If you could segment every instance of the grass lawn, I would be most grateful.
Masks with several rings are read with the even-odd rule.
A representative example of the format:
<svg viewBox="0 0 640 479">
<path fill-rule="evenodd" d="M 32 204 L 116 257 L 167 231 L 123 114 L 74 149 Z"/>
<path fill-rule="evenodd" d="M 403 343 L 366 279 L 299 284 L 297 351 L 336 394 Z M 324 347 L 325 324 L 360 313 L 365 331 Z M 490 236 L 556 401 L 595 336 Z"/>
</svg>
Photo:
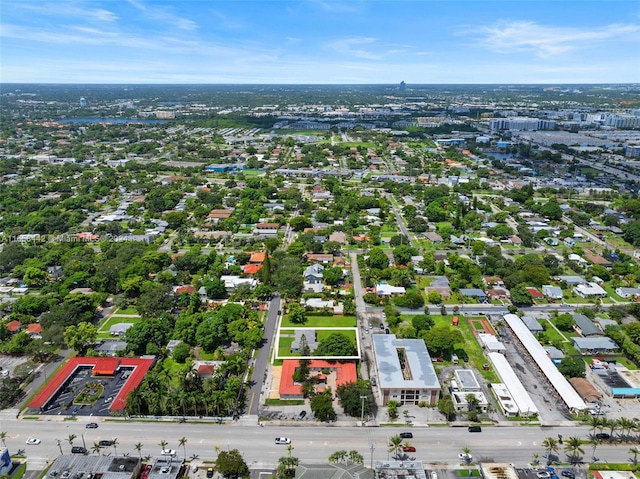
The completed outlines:
<svg viewBox="0 0 640 479">
<path fill-rule="evenodd" d="M 622 364 L 630 370 L 636 370 L 638 369 L 637 365 L 627 358 L 625 357 L 617 357 L 616 359 L 618 363 Z"/>
<path fill-rule="evenodd" d="M 279 339 L 278 348 L 278 357 L 289 356 L 298 356 L 301 354 L 291 352 L 291 345 L 295 339 L 292 337 L 282 337 L 282 335 Z"/>
<path fill-rule="evenodd" d="M 356 331 L 354 330 L 347 331 L 341 330 L 319 330 L 315 333 L 317 333 L 317 337 L 318 343 L 326 339 L 331 335 L 337 333 L 347 337 L 355 346 L 356 342 Z"/>
<path fill-rule="evenodd" d="M 568 340 L 567 339 L 557 331 L 553 326 L 550 326 L 545 329 L 545 333 L 549 340 L 553 342 L 554 341 L 560 341 L 564 342 Z"/>
<path fill-rule="evenodd" d="M 355 316 L 307 316 L 307 322 L 304 324 L 295 324 L 290 321 L 288 316 L 283 316 L 281 327 L 352 327 L 356 327 L 356 320 Z"/>
<path fill-rule="evenodd" d="M 114 316 L 115 314 L 132 315 L 137 315 L 138 313 L 136 309 L 134 308 L 127 308 L 123 309 L 117 309 L 113 312 Z"/>
<path fill-rule="evenodd" d="M 112 317 L 103 323 L 102 323 L 98 330 L 100 332 L 109 334 L 109 331 L 112 325 L 123 323 L 131 323 L 135 324 L 143 320 L 141 317 Z"/>
</svg>

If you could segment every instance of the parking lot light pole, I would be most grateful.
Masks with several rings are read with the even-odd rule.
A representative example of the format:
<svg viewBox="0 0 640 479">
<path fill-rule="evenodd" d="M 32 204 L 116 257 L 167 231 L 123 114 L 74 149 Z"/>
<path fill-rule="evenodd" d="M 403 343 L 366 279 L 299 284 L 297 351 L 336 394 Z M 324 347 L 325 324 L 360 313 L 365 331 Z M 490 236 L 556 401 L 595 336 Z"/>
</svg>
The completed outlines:
<svg viewBox="0 0 640 479">
<path fill-rule="evenodd" d="M 83 446 L 85 449 L 86 451 L 86 445 L 85 440 L 84 433 L 81 434 L 83 445 Z"/>
<path fill-rule="evenodd" d="M 60 455 L 63 455 L 63 452 L 61 446 L 61 441 L 58 439 L 56 439 L 58 447 L 59 447 L 60 451 Z"/>
<path fill-rule="evenodd" d="M 364 426 L 364 400 L 368 397 L 365 395 L 361 395 L 360 397 L 362 406 L 361 407 L 361 426 Z"/>
</svg>

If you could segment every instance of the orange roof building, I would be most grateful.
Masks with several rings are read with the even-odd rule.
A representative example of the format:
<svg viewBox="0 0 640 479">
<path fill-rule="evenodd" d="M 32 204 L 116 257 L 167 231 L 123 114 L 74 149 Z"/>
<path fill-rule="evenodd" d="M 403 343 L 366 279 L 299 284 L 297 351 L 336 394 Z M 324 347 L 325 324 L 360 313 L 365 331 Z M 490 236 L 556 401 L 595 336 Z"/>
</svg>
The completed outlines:
<svg viewBox="0 0 640 479">
<path fill-rule="evenodd" d="M 264 262 L 265 258 L 265 253 L 263 252 L 253 252 L 250 257 L 249 262 L 249 263 L 254 264 L 261 264 Z"/>
<path fill-rule="evenodd" d="M 261 269 L 263 265 L 261 264 L 248 264 L 244 266 L 243 270 L 244 274 L 250 275 L 257 274 L 260 269 Z"/>
<path fill-rule="evenodd" d="M 339 362 L 330 362 L 323 360 L 311 360 L 309 364 L 309 369 L 311 376 L 315 373 L 319 376 L 326 378 L 322 371 L 329 370 L 336 375 L 335 384 L 336 388 L 340 386 L 357 380 L 356 366 L 355 361 Z M 299 364 L 299 360 L 291 359 L 285 359 L 283 362 L 279 390 L 280 399 L 286 399 L 303 398 L 302 385 L 293 381 L 293 375 Z M 316 389 L 316 392 L 320 392 L 323 387 L 319 385 Z"/>
</svg>

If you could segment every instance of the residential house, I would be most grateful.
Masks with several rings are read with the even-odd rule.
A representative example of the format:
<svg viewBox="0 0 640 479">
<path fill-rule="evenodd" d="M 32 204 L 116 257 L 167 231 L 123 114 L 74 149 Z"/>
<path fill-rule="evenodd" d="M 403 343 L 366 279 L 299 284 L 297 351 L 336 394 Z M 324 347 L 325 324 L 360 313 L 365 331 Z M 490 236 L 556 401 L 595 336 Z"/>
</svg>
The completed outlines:
<svg viewBox="0 0 640 479">
<path fill-rule="evenodd" d="M 503 281 L 500 277 L 496 276 L 483 276 L 482 280 L 485 287 L 501 287 L 505 286 Z"/>
<path fill-rule="evenodd" d="M 595 282 L 589 282 L 575 286 L 574 285 L 573 291 L 584 298 L 603 298 L 608 296 L 605 290 Z"/>
<path fill-rule="evenodd" d="M 343 245 L 347 244 L 347 240 L 346 235 L 344 232 L 340 231 L 334 231 L 329 237 L 329 241 L 331 241 L 339 243 Z"/>
<path fill-rule="evenodd" d="M 510 299 L 510 291 L 505 288 L 495 287 L 497 288 L 488 289 L 484 291 L 488 299 L 491 300 Z"/>
<path fill-rule="evenodd" d="M 451 295 L 451 290 L 449 281 L 447 277 L 443 276 L 439 276 L 434 278 L 429 286 L 424 289 L 427 294 L 432 291 L 435 291 L 439 293 L 443 299 L 448 299 Z"/>
<path fill-rule="evenodd" d="M 534 300 L 544 298 L 544 296 L 542 292 L 535 287 L 525 287 L 525 288 L 529 293 Z"/>
<path fill-rule="evenodd" d="M 602 335 L 602 331 L 587 317 L 581 314 L 573 314 L 573 319 L 576 324 L 575 324 L 574 328 L 578 334 L 579 334 L 583 337 L 600 336 Z"/>
<path fill-rule="evenodd" d="M 540 324 L 536 318 L 532 316 L 529 316 L 525 314 L 521 319 L 522 321 L 533 334 L 537 334 L 542 332 L 545 330 L 544 329 Z"/>
<path fill-rule="evenodd" d="M 437 233 L 433 232 L 429 232 L 424 234 L 425 238 L 434 243 L 441 243 L 443 242 L 443 238 Z"/>
<path fill-rule="evenodd" d="M 302 256 L 307 262 L 318 263 L 328 264 L 333 262 L 334 258 L 333 254 L 315 253 L 307 253 Z"/>
<path fill-rule="evenodd" d="M 230 292 L 236 290 L 239 286 L 243 284 L 247 284 L 252 290 L 257 286 L 258 282 L 255 278 L 241 278 L 240 276 L 230 275 L 223 275 L 219 278 L 225 283 L 226 290 Z"/>
<path fill-rule="evenodd" d="M 550 285 L 543 285 L 542 288 L 542 294 L 548 298 L 554 300 L 558 300 L 563 298 L 563 293 L 561 288 L 556 286 Z"/>
<path fill-rule="evenodd" d="M 481 289 L 475 288 L 462 288 L 458 291 L 462 296 L 480 299 L 486 299 L 486 294 Z"/>
<path fill-rule="evenodd" d="M 278 231 L 280 227 L 279 223 L 257 223 L 252 233 L 261 237 L 277 237 Z"/>
<path fill-rule="evenodd" d="M 317 284 L 322 283 L 323 279 L 323 273 L 324 267 L 319 264 L 315 264 L 306 268 L 303 274 L 305 282 L 312 284 Z"/>
<path fill-rule="evenodd" d="M 573 337 L 572 340 L 576 348 L 582 355 L 605 354 L 614 354 L 619 351 L 619 347 L 610 337 L 591 337 L 587 338 L 581 337 Z"/>
<path fill-rule="evenodd" d="M 636 300 L 638 296 L 640 293 L 640 288 L 636 287 L 635 288 L 623 287 L 619 287 L 615 289 L 615 293 L 619 296 L 626 299 L 629 298 L 635 300 Z"/>
<path fill-rule="evenodd" d="M 11 320 L 13 321 L 8 322 L 5 326 L 9 333 L 14 334 L 18 333 L 21 330 L 22 326 L 21 322 L 16 320 Z"/>
<path fill-rule="evenodd" d="M 406 293 L 406 289 L 403 287 L 392 286 L 386 283 L 378 283 L 376 286 L 376 291 L 375 291 L 378 296 L 388 297 L 400 295 L 404 295 Z"/>
</svg>

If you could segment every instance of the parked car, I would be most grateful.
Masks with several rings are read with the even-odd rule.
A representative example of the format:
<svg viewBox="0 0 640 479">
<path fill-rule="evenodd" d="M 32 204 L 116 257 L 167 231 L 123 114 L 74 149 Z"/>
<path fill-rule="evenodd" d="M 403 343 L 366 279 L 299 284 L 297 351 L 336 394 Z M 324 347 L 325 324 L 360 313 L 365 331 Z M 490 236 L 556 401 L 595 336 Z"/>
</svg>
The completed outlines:
<svg viewBox="0 0 640 479">
<path fill-rule="evenodd" d="M 380 323 L 379 328 L 380 326 L 380 330 L 384 330 L 385 328 L 384 323 Z"/>
<path fill-rule="evenodd" d="M 307 414 L 307 411 L 305 410 L 303 410 L 299 413 L 298 418 L 300 420 L 301 420 L 305 418 Z"/>
<path fill-rule="evenodd" d="M 551 475 L 549 472 L 545 471 L 540 471 L 536 473 L 536 476 L 540 479 L 548 479 L 552 476 Z"/>
<path fill-rule="evenodd" d="M 206 475 L 207 478 L 212 478 L 214 473 L 214 469 L 211 467 L 210 466 L 207 470 Z"/>
<path fill-rule="evenodd" d="M 275 444 L 278 445 L 286 445 L 291 444 L 291 440 L 289 438 L 285 437 L 276 437 L 275 440 Z"/>
<path fill-rule="evenodd" d="M 561 472 L 561 475 L 570 479 L 575 479 L 575 473 L 571 471 L 565 470 Z"/>
<path fill-rule="evenodd" d="M 89 422 L 91 423 L 87 423 L 85 427 L 89 429 L 94 429 L 99 427 L 99 425 L 98 424 L 94 422 Z"/>
<path fill-rule="evenodd" d="M 413 446 L 405 446 L 402 448 L 403 452 L 416 452 L 416 448 Z"/>
<path fill-rule="evenodd" d="M 29 438 L 26 440 L 26 444 L 29 445 L 39 445 L 41 442 L 41 440 L 36 438 Z"/>
<path fill-rule="evenodd" d="M 432 360 L 432 362 L 437 362 L 435 363 L 443 362 L 443 359 L 440 357 L 433 357 Z"/>
<path fill-rule="evenodd" d="M 112 445 L 112 441 L 110 440 L 100 440 L 99 443 L 100 446 L 104 447 L 108 447 Z"/>
<path fill-rule="evenodd" d="M 606 433 L 598 433 L 595 435 L 596 439 L 602 440 L 606 440 L 610 439 L 610 434 Z"/>
<path fill-rule="evenodd" d="M 164 449 L 161 451 L 161 455 L 175 456 L 176 455 L 176 451 L 172 449 Z"/>
<path fill-rule="evenodd" d="M 402 432 L 398 435 L 402 438 L 405 439 L 409 438 L 413 438 L 413 434 L 410 432 Z"/>
<path fill-rule="evenodd" d="M 73 446 L 71 449 L 71 453 L 74 454 L 88 454 L 88 452 L 86 448 L 81 446 Z"/>
</svg>

